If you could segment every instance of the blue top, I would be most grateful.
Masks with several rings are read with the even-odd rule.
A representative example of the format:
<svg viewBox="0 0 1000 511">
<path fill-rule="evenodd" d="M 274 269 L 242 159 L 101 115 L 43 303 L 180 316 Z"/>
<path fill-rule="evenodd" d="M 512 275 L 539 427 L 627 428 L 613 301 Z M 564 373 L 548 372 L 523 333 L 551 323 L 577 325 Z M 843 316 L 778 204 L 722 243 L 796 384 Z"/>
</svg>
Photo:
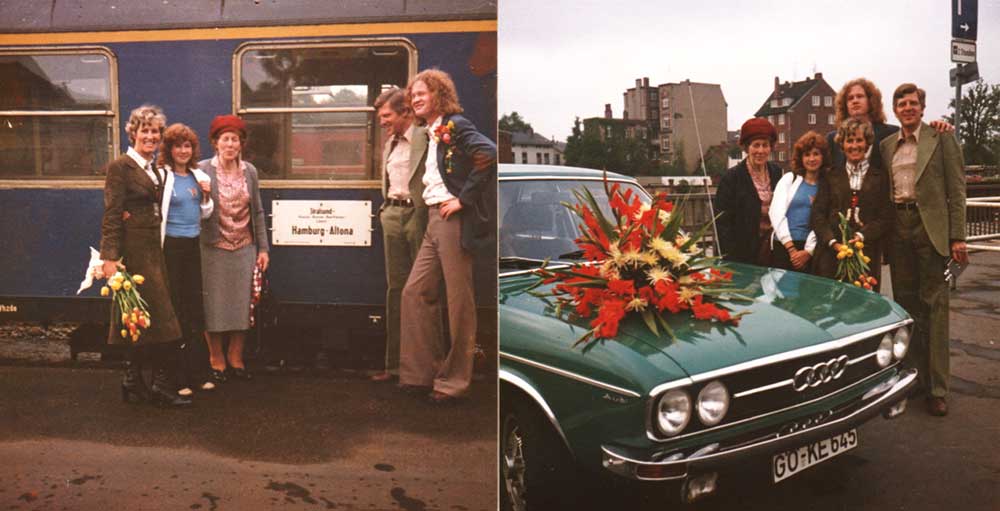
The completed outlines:
<svg viewBox="0 0 1000 511">
<path fill-rule="evenodd" d="M 790 203 L 786 215 L 788 221 L 789 229 L 792 240 L 797 241 L 805 241 L 810 231 L 810 216 L 812 204 L 818 189 L 816 184 L 811 185 L 803 181 L 799 186 Z"/>
<path fill-rule="evenodd" d="M 172 237 L 191 238 L 198 237 L 200 232 L 200 203 L 202 195 L 200 186 L 191 172 L 183 176 L 175 173 L 174 178 L 174 183 L 168 211 L 166 227 L 166 235 Z"/>
</svg>

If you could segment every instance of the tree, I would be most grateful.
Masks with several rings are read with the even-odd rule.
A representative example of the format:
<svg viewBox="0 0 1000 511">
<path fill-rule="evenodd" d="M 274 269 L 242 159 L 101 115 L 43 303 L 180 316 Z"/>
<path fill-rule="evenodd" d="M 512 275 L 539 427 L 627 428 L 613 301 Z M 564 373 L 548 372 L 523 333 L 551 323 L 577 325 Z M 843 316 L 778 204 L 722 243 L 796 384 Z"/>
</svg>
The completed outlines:
<svg viewBox="0 0 1000 511">
<path fill-rule="evenodd" d="M 979 79 L 963 96 L 961 102 L 961 125 L 957 127 L 959 136 L 962 142 L 964 155 L 966 164 L 995 164 L 1000 163 L 1000 85 L 996 84 L 990 85 Z M 949 107 L 954 111 L 956 101 L 952 99 L 949 103 Z M 954 115 L 948 117 L 949 122 L 954 123 Z"/>
<path fill-rule="evenodd" d="M 732 152 L 730 144 L 725 142 L 709 147 L 705 152 L 704 158 L 705 164 L 705 170 L 708 176 L 714 181 L 720 178 L 724 174 L 728 167 L 728 160 Z M 701 169 L 702 163 L 700 159 L 695 168 L 695 174 L 701 174 Z"/>
<path fill-rule="evenodd" d="M 603 169 L 606 163 L 606 150 L 598 135 L 592 131 L 585 131 L 578 116 L 574 122 L 571 136 L 567 138 L 567 145 L 564 153 L 566 165 L 597 169 Z"/>
<path fill-rule="evenodd" d="M 527 122 L 515 111 L 510 114 L 504 114 L 500 119 L 498 123 L 498 129 L 511 132 L 522 132 L 533 131 L 532 126 Z"/>
</svg>

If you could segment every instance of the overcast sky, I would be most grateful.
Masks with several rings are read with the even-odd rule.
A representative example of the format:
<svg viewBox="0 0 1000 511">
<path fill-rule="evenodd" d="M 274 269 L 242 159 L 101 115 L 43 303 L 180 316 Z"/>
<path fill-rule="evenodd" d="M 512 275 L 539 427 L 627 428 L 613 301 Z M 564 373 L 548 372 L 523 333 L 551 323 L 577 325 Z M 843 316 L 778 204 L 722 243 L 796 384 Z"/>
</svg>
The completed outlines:
<svg viewBox="0 0 1000 511">
<path fill-rule="evenodd" d="M 893 88 L 909 80 L 927 90 L 926 120 L 952 112 L 946 107 L 956 91 L 949 84 L 951 25 L 951 5 L 947 0 L 814 0 L 805 3 L 758 0 L 639 1 L 573 0 L 502 0 L 499 5 L 499 113 L 519 112 L 543 136 L 564 140 L 570 134 L 574 118 L 602 116 L 605 102 L 611 104 L 615 118 L 622 116 L 624 90 L 635 85 L 635 78 L 649 77 L 650 85 L 687 80 L 720 84 L 728 106 L 728 130 L 735 130 L 760 107 L 772 90 L 775 75 L 783 81 L 801 80 L 819 71 L 836 92 L 848 80 L 861 76 L 869 78 L 882 90 L 889 122 L 897 124 L 889 105 Z M 978 61 L 980 74 L 988 83 L 1000 83 L 1000 0 L 978 0 Z"/>
</svg>

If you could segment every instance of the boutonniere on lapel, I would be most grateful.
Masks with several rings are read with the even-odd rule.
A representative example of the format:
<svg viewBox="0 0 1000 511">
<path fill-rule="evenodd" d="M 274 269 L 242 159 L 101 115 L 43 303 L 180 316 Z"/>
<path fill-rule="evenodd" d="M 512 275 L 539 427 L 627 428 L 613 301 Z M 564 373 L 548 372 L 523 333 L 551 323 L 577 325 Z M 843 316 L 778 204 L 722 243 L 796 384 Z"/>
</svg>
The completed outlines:
<svg viewBox="0 0 1000 511">
<path fill-rule="evenodd" d="M 453 170 L 452 158 L 454 153 L 455 147 L 452 143 L 453 142 L 452 135 L 455 125 L 453 121 L 448 121 L 448 123 L 440 125 L 434 129 L 434 138 L 436 143 L 445 145 L 447 149 L 444 160 L 445 164 L 445 171 L 450 174 Z"/>
</svg>

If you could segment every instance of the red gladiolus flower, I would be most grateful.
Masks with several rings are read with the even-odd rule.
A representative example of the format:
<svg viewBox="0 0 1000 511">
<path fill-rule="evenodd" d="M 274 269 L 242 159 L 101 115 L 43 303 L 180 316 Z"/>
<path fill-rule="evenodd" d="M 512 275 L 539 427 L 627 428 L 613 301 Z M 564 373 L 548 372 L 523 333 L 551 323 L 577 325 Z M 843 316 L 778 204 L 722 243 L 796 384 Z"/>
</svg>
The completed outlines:
<svg viewBox="0 0 1000 511">
<path fill-rule="evenodd" d="M 634 282 L 631 280 L 625 280 L 613 279 L 608 281 L 608 289 L 613 293 L 619 296 L 630 298 L 635 294 Z"/>
<path fill-rule="evenodd" d="M 619 328 L 619 323 L 625 314 L 625 301 L 616 299 L 606 299 L 599 310 L 597 318 L 589 324 L 596 329 L 595 333 L 598 338 L 610 339 L 616 336 Z"/>
<path fill-rule="evenodd" d="M 716 305 L 709 303 L 703 303 L 701 294 L 694 298 L 691 308 L 693 316 L 697 319 L 709 320 L 715 317 Z"/>
</svg>

